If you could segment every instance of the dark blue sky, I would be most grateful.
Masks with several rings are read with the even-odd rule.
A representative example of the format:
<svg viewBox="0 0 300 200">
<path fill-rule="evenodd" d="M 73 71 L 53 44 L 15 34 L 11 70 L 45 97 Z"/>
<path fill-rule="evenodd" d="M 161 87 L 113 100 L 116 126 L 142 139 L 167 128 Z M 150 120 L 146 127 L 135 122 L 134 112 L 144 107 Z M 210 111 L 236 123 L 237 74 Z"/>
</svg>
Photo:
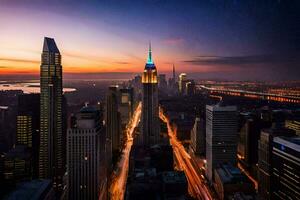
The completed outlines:
<svg viewBox="0 0 300 200">
<path fill-rule="evenodd" d="M 154 47 L 154 56 L 161 67 L 162 71 L 168 71 L 168 66 L 175 62 L 179 70 L 190 72 L 202 78 L 280 80 L 299 80 L 300 74 L 300 3 L 296 0 L 207 0 L 190 1 L 168 0 L 105 0 L 83 1 L 67 0 L 53 1 L 23 0 L 18 1 L 1 0 L 7 12 L 13 8 L 18 12 L 20 18 L 28 12 L 37 13 L 34 17 L 40 16 L 38 28 L 43 29 L 43 26 L 47 26 L 48 18 L 52 16 L 58 24 L 68 27 L 68 34 L 74 33 L 74 38 L 91 36 L 89 39 L 99 43 L 101 49 L 101 31 L 105 30 L 106 34 L 115 36 L 108 41 L 105 34 L 103 48 L 109 49 L 111 55 L 115 50 L 118 57 L 127 56 L 126 63 L 133 66 L 133 71 L 138 70 L 144 61 L 143 54 L 139 54 L 150 39 Z M 63 39 L 65 32 L 55 34 L 56 38 Z M 100 56 L 105 60 L 110 59 L 104 54 Z M 62 44 L 72 41 L 65 38 Z M 76 41 L 69 47 L 76 47 Z"/>
</svg>

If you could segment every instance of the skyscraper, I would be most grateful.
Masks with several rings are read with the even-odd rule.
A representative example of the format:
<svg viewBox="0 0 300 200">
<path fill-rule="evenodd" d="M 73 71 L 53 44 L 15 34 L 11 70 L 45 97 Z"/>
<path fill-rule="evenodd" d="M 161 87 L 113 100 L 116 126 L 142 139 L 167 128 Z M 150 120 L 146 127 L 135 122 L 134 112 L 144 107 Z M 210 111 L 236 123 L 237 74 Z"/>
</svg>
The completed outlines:
<svg viewBox="0 0 300 200">
<path fill-rule="evenodd" d="M 122 129 L 124 130 L 130 119 L 133 113 L 134 103 L 134 91 L 132 87 L 127 87 L 129 88 L 124 88 L 120 89 L 120 93 L 119 110 L 121 115 Z"/>
<path fill-rule="evenodd" d="M 231 164 L 235 167 L 237 160 L 237 108 L 234 106 L 223 106 L 219 104 L 214 106 L 206 105 L 206 149 L 207 169 L 206 173 L 208 178 L 212 183 L 213 180 L 213 172 L 217 166 L 226 162 Z"/>
<path fill-rule="evenodd" d="M 119 152 L 120 148 L 121 121 L 121 117 L 119 111 L 118 105 L 119 95 L 119 90 L 117 85 L 114 85 L 109 87 L 108 93 L 106 99 L 106 127 L 107 127 L 106 131 L 107 143 L 108 165 L 112 164 L 112 160 L 113 154 Z M 110 167 L 108 166 L 109 171 Z"/>
<path fill-rule="evenodd" d="M 159 122 L 159 117 L 158 94 L 158 87 L 157 72 L 156 67 L 152 59 L 151 43 L 149 46 L 148 58 L 142 77 L 143 90 L 142 105 L 142 126 L 143 142 L 144 146 L 150 146 L 159 143 L 160 126 Z"/>
<path fill-rule="evenodd" d="M 63 122 L 62 111 L 62 75 L 61 56 L 54 39 L 45 37 L 44 39 L 43 50 L 41 58 L 40 77 L 40 87 L 41 91 L 40 98 L 40 143 L 39 166 L 39 178 L 51 178 L 53 181 L 53 186 L 58 189 L 62 187 L 62 179 L 65 172 L 65 160 L 63 159 L 65 152 L 63 152 L 63 127 L 62 120 Z"/>
<path fill-rule="evenodd" d="M 253 117 L 246 115 L 245 117 L 245 121 L 243 125 L 240 130 L 238 146 L 238 150 L 239 158 L 242 164 L 248 168 L 255 168 L 253 167 L 257 164 L 258 156 L 257 152 L 258 146 L 258 142 L 260 135 L 260 130 L 261 128 L 260 121 Z"/>
<path fill-rule="evenodd" d="M 102 122 L 102 113 L 98 110 L 89 106 L 84 106 L 76 116 L 76 127 L 67 130 L 67 149 L 68 177 L 69 195 L 69 199 L 77 200 L 82 199 L 98 199 L 100 191 L 101 185 L 104 181 L 105 177 L 102 176 L 101 171 L 101 167 L 104 166 L 103 149 L 105 141 L 100 140 L 105 133 Z"/>
<path fill-rule="evenodd" d="M 186 73 L 181 73 L 179 76 L 179 93 L 181 94 L 185 94 L 186 87 L 187 75 Z"/>
<path fill-rule="evenodd" d="M 176 76 L 175 69 L 175 65 L 173 64 L 172 72 L 172 76 L 173 77 L 169 78 L 168 82 L 168 86 L 170 94 L 174 94 L 177 93 L 178 89 L 177 85 L 176 84 Z"/>
</svg>

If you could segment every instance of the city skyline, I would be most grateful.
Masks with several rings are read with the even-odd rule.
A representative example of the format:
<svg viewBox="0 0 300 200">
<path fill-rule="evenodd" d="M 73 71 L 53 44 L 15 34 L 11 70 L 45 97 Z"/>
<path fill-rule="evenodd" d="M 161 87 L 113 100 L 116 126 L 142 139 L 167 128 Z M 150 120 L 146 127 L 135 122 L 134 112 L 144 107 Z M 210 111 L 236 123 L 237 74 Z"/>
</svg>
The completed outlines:
<svg viewBox="0 0 300 200">
<path fill-rule="evenodd" d="M 299 28 L 297 9 L 300 3 L 294 2 L 288 4 L 281 1 L 271 1 L 267 3 L 261 3 L 257 1 L 245 1 L 241 2 L 231 1 L 224 3 L 216 1 L 190 1 L 183 5 L 178 1 L 171 2 L 163 1 L 146 1 L 142 2 L 92 1 L 88 3 L 81 1 L 72 1 L 72 8 L 68 1 L 60 2 L 54 0 L 46 4 L 42 1 L 9 1 L 3 0 L 0 9 L 0 22 L 2 26 L 0 42 L 0 76 L 2 80 L 9 76 L 19 75 L 36 77 L 39 72 L 39 50 L 41 46 L 40 41 L 45 36 L 53 37 L 61 48 L 61 53 L 64 58 L 62 62 L 65 74 L 72 78 L 81 77 L 90 77 L 99 74 L 108 73 L 113 76 L 128 74 L 128 78 L 142 71 L 147 43 L 151 40 L 155 49 L 156 64 L 160 67 L 160 72 L 171 72 L 174 63 L 178 72 L 184 71 L 193 74 L 194 78 L 208 78 L 250 80 L 296 80 L 300 73 L 299 68 L 299 40 L 296 33 Z"/>
<path fill-rule="evenodd" d="M 157 74 L 160 69 L 153 60 L 151 42 L 149 43 L 148 56 L 144 70 L 130 80 L 123 80 L 118 83 L 113 80 L 78 80 L 68 83 L 73 90 L 63 93 L 62 55 L 54 39 L 45 37 L 41 55 L 40 76 L 40 85 L 33 84 L 40 89 L 40 94 L 26 94 L 25 91 L 15 89 L 9 90 L 10 86 L 21 84 L 22 80 L 15 82 L 3 81 L 3 89 L 0 93 L 0 185 L 3 189 L 0 193 L 0 198 L 9 199 L 22 196 L 26 199 L 32 199 L 32 194 L 39 199 L 101 199 L 105 200 L 166 199 L 216 199 L 223 200 L 237 198 L 257 199 L 298 198 L 299 169 L 300 136 L 299 81 L 269 83 L 257 82 L 194 80 L 188 73 L 180 73 L 177 80 L 173 64 L 173 77 L 166 79 L 166 74 Z M 281 174 L 280 168 L 285 169 Z"/>
<path fill-rule="evenodd" d="M 200 200 L 221 200 L 244 199 L 251 200 L 300 199 L 300 67 L 300 0 L 185 0 L 49 0 L 0 0 L 0 193 L 0 199 L 91 200 L 181 199 Z"/>
</svg>

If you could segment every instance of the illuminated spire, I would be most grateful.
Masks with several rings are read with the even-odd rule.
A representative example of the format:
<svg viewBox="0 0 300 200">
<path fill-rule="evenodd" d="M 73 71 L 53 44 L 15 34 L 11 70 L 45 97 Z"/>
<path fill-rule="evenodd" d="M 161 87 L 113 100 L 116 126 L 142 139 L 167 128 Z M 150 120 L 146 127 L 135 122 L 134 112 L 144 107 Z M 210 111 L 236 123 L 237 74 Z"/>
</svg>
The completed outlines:
<svg viewBox="0 0 300 200">
<path fill-rule="evenodd" d="M 152 42 L 149 42 L 149 46 L 148 57 L 147 64 L 153 64 L 152 56 L 151 43 Z"/>
</svg>

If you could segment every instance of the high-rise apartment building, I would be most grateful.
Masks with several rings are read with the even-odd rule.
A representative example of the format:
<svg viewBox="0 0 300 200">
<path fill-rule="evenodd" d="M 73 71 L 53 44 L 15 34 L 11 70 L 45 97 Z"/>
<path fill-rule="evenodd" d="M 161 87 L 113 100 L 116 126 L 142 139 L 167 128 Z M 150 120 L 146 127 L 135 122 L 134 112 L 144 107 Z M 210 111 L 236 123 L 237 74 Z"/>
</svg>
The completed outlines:
<svg viewBox="0 0 300 200">
<path fill-rule="evenodd" d="M 219 104 L 213 106 L 207 105 L 206 108 L 206 160 L 207 158 L 206 174 L 211 183 L 213 180 L 213 173 L 215 168 L 219 165 L 225 163 L 229 163 L 235 166 L 237 162 L 237 108 L 234 106 L 223 106 Z"/>
<path fill-rule="evenodd" d="M 144 146 L 150 146 L 159 143 L 160 131 L 159 111 L 158 98 L 158 89 L 157 70 L 152 58 L 151 44 L 149 47 L 148 59 L 142 76 L 143 91 L 142 104 L 142 126 L 143 142 Z"/>
<path fill-rule="evenodd" d="M 105 182 L 106 178 L 102 169 L 105 164 L 104 154 L 105 144 L 105 133 L 102 121 L 103 114 L 98 109 L 88 106 L 84 106 L 76 116 L 76 126 L 67 130 L 67 162 L 69 199 L 76 200 L 95 199 L 93 200 L 99 199 L 100 190 Z"/>
<path fill-rule="evenodd" d="M 52 179 L 54 188 L 60 189 L 63 187 L 62 182 L 65 171 L 64 146 L 63 132 L 62 95 L 63 94 L 62 87 L 62 75 L 61 56 L 54 39 L 45 37 L 44 40 L 43 50 L 41 58 L 40 77 L 40 91 L 41 89 L 40 98 L 40 138 L 39 161 L 39 178 Z"/>
</svg>

